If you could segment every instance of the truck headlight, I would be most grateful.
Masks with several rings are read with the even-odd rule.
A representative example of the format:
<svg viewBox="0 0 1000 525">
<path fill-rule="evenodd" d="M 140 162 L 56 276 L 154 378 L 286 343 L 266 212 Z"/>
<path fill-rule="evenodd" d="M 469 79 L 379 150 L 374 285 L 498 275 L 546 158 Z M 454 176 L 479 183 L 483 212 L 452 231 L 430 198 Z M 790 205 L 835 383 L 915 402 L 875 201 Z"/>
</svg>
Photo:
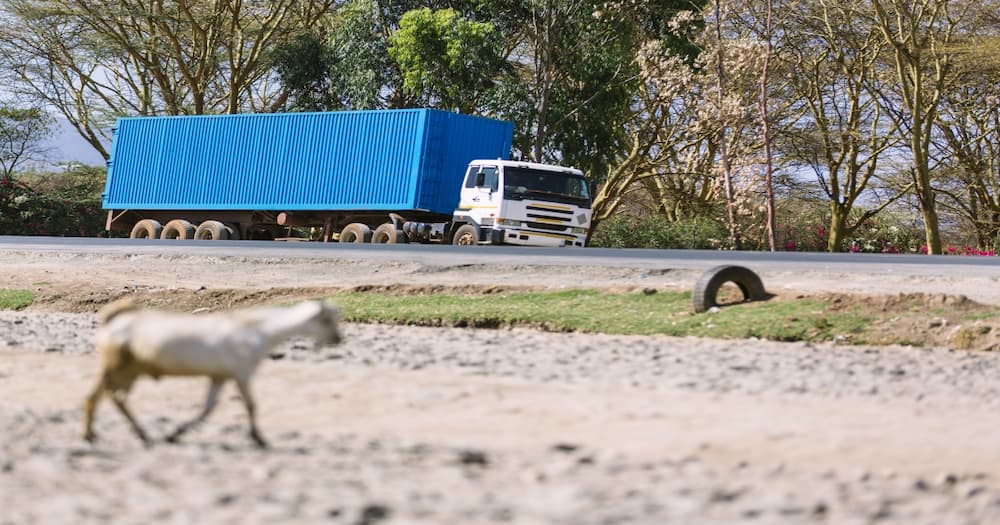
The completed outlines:
<svg viewBox="0 0 1000 525">
<path fill-rule="evenodd" d="M 573 234 L 584 235 L 588 232 L 586 228 L 578 227 L 572 227 L 571 230 Z"/>
<path fill-rule="evenodd" d="M 513 228 L 520 228 L 524 226 L 523 221 L 513 219 L 497 218 L 497 224 L 500 225 L 505 226 Z"/>
</svg>

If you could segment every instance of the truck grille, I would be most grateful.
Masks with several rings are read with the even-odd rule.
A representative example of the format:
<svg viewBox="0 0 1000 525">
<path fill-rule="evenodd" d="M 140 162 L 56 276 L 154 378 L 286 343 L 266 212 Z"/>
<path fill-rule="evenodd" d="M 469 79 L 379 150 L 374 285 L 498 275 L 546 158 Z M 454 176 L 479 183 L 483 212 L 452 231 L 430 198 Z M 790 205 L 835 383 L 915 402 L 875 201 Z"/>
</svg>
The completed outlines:
<svg viewBox="0 0 1000 525">
<path fill-rule="evenodd" d="M 526 207 L 528 220 L 527 225 L 530 228 L 545 231 L 564 232 L 571 226 L 572 216 L 572 210 L 544 205 L 529 205 Z"/>
</svg>

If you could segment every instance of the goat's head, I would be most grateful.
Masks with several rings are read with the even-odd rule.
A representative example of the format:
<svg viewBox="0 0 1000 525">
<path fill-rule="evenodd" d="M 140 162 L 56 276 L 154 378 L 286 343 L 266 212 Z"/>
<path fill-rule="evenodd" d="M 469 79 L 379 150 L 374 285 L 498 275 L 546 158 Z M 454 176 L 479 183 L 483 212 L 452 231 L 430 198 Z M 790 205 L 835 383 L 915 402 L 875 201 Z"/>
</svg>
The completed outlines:
<svg viewBox="0 0 1000 525">
<path fill-rule="evenodd" d="M 313 323 L 314 337 L 320 345 L 329 346 L 336 345 L 342 342 L 343 338 L 340 329 L 340 316 L 339 309 L 331 302 L 327 300 L 320 300 L 315 302 L 317 310 L 313 318 Z"/>
</svg>

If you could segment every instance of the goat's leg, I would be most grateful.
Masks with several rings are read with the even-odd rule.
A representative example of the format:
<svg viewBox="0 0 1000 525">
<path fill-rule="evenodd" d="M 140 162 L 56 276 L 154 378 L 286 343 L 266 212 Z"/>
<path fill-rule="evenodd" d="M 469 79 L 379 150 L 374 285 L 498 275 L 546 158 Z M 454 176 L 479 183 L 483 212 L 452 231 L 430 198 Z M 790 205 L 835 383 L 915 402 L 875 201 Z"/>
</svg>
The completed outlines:
<svg viewBox="0 0 1000 525">
<path fill-rule="evenodd" d="M 150 446 L 151 442 L 144 431 L 133 416 L 125 403 L 125 400 L 128 390 L 119 390 L 112 393 L 111 398 L 116 406 L 126 419 L 127 419 L 136 435 L 140 438 L 145 446 Z"/>
<path fill-rule="evenodd" d="M 219 393 L 225 382 L 225 378 L 212 378 L 210 384 L 205 405 L 200 414 L 194 419 L 182 424 L 172 433 L 165 439 L 169 442 L 174 443 L 178 441 L 181 435 L 202 422 L 208 417 L 215 407 L 217 403 Z"/>
<path fill-rule="evenodd" d="M 93 430 L 93 424 L 96 407 L 102 395 L 105 393 L 108 381 L 107 375 L 103 373 L 94 388 L 86 398 L 84 403 L 83 418 L 83 425 L 84 429 L 83 438 L 87 441 L 93 443 L 96 439 L 96 435 Z"/>
<path fill-rule="evenodd" d="M 249 434 L 259 448 L 266 448 L 267 444 L 260 434 L 256 424 L 255 403 L 249 389 L 247 380 L 237 378 L 236 383 L 247 410 L 249 420 L 250 430 Z"/>
</svg>

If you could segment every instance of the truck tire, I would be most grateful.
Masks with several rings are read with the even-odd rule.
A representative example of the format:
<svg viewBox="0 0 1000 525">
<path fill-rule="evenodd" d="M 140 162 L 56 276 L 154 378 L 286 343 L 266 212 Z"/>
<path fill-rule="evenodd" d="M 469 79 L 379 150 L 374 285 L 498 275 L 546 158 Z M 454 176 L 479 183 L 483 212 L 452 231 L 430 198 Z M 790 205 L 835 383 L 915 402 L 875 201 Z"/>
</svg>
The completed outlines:
<svg viewBox="0 0 1000 525">
<path fill-rule="evenodd" d="M 407 241 L 406 235 L 401 231 L 396 229 L 395 225 L 392 223 L 385 223 L 376 228 L 371 237 L 371 243 L 376 244 L 391 244 L 406 243 Z"/>
<path fill-rule="evenodd" d="M 227 223 L 223 223 L 229 235 L 228 240 L 240 240 L 241 238 L 240 229 L 238 225 L 233 223 L 225 222 Z"/>
<path fill-rule="evenodd" d="M 222 222 L 214 220 L 206 220 L 199 225 L 195 232 L 194 238 L 200 240 L 229 240 L 229 229 Z"/>
<path fill-rule="evenodd" d="M 464 224 L 455 230 L 452 241 L 452 245 L 478 245 L 478 232 L 476 226 L 469 224 Z"/>
<path fill-rule="evenodd" d="M 751 270 L 745 267 L 733 265 L 721 265 L 706 271 L 697 281 L 692 292 L 693 308 L 696 313 L 704 312 L 717 305 L 717 298 L 719 290 L 725 283 L 732 282 L 742 291 L 744 302 L 764 300 L 769 297 L 759 276 Z"/>
<path fill-rule="evenodd" d="M 152 239 L 159 239 L 163 228 L 158 221 L 151 219 L 144 219 L 137 222 L 132 229 L 128 238 L 139 239 L 147 238 Z"/>
<path fill-rule="evenodd" d="M 175 219 L 166 223 L 163 227 L 159 238 L 164 239 L 174 239 L 185 240 L 194 238 L 196 229 L 189 221 L 182 219 Z"/>
<path fill-rule="evenodd" d="M 350 223 L 341 230 L 339 238 L 339 242 L 344 243 L 367 243 L 371 241 L 372 237 L 371 229 L 366 225 L 359 223 Z"/>
</svg>

